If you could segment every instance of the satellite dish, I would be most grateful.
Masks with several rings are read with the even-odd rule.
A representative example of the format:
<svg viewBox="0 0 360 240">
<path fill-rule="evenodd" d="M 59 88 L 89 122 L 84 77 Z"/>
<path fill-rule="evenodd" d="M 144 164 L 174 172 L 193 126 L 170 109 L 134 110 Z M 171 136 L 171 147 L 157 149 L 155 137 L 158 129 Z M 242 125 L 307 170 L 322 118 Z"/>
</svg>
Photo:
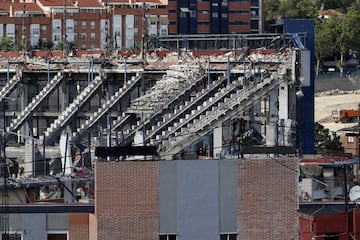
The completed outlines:
<svg viewBox="0 0 360 240">
<path fill-rule="evenodd" d="M 360 198 L 360 186 L 358 185 L 353 186 L 350 190 L 349 195 L 350 200 L 354 202 L 355 201 L 359 200 Z"/>
</svg>

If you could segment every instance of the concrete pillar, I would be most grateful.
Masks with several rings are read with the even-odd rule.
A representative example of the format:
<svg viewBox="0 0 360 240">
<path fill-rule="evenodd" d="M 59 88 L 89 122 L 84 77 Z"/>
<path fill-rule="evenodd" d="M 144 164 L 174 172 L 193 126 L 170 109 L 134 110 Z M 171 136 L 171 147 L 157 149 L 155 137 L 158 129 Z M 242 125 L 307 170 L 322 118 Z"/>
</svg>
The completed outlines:
<svg viewBox="0 0 360 240">
<path fill-rule="evenodd" d="M 24 171 L 25 175 L 29 176 L 30 175 L 35 171 L 34 166 L 33 159 L 35 159 L 35 147 L 33 143 L 32 139 L 27 139 L 25 142 L 25 154 L 23 168 L 24 166 Z"/>
<path fill-rule="evenodd" d="M 221 155 L 221 151 L 223 150 L 223 140 L 222 142 L 223 136 L 223 128 L 220 124 L 220 126 L 216 127 L 213 132 L 213 154 L 215 159 L 219 159 Z"/>
<path fill-rule="evenodd" d="M 21 84 L 19 85 L 20 91 L 19 112 L 22 112 L 28 104 L 28 100 L 27 102 L 28 96 L 28 87 L 30 87 L 26 84 Z M 27 121 L 20 129 L 18 132 L 18 142 L 24 142 L 25 140 L 26 139 L 22 139 L 21 135 L 24 136 L 29 136 L 29 127 L 27 123 Z"/>
<path fill-rule="evenodd" d="M 58 88 L 59 92 L 59 103 L 60 109 L 59 109 L 61 112 L 64 111 L 69 104 L 69 91 L 67 91 L 67 79 L 65 79 L 60 83 L 60 87 Z"/>
<path fill-rule="evenodd" d="M 283 119 L 285 120 L 289 118 L 288 113 L 288 104 L 289 106 L 288 97 L 288 87 L 287 83 L 281 83 L 279 86 L 278 102 L 279 110 L 279 119 Z"/>
</svg>

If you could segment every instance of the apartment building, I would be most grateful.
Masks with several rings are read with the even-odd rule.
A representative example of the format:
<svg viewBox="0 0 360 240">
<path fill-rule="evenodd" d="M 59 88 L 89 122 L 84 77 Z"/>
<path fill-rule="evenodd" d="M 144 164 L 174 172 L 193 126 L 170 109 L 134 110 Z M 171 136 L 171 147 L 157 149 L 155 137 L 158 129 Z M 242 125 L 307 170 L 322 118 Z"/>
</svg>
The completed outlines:
<svg viewBox="0 0 360 240">
<path fill-rule="evenodd" d="M 24 43 L 26 43 L 28 48 L 33 48 L 39 46 L 39 40 L 45 40 L 54 44 L 53 46 L 61 49 L 64 42 L 65 42 L 77 49 L 134 48 L 138 47 L 144 36 L 163 35 L 168 35 L 167 26 L 168 26 L 167 9 L 167 4 L 160 1 L 133 1 L 116 0 L 112 1 L 82 0 L 77 1 L 73 0 L 59 1 L 42 0 L 36 1 L 24 1 L 14 0 L 12 1 L 4 1 L 0 7 L 0 37 L 6 36 L 11 38 L 20 48 L 24 48 Z"/>
<path fill-rule="evenodd" d="M 5 37 L 9 37 L 13 40 L 15 44 L 19 44 L 23 45 L 25 41 L 33 46 L 37 45 L 40 39 L 51 39 L 51 18 L 47 17 L 41 8 L 37 3 L 33 2 L 25 2 L 23 3 L 6 1 L 8 2 L 2 2 L 0 8 L 0 38 Z"/>
<path fill-rule="evenodd" d="M 111 13 L 111 21 L 112 26 L 110 34 L 112 36 L 111 43 L 112 41 L 112 46 L 116 48 L 121 47 L 129 48 L 138 47 L 144 36 L 164 35 L 168 35 L 168 30 L 167 3 L 160 0 L 146 1 L 112 0 L 108 0 L 106 4 Z"/>
<path fill-rule="evenodd" d="M 214 34 L 233 33 L 262 33 L 264 24 L 263 21 L 263 0 L 227 0 L 223 1 L 217 0 L 196 0 L 182 1 L 170 0 L 168 3 L 169 25 L 169 34 L 189 34 L 202 33 L 206 34 L 210 33 Z"/>
</svg>

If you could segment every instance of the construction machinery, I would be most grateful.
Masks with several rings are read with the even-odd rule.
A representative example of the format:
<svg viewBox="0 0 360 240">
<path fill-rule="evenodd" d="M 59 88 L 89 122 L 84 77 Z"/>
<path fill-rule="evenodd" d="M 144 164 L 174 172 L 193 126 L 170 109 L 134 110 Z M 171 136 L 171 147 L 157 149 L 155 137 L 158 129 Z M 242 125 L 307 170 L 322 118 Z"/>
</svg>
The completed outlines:
<svg viewBox="0 0 360 240">
<path fill-rule="evenodd" d="M 345 123 L 356 122 L 359 117 L 359 110 L 347 109 L 343 109 L 341 110 L 333 110 L 332 113 L 332 117 L 336 123 L 338 122 Z"/>
</svg>

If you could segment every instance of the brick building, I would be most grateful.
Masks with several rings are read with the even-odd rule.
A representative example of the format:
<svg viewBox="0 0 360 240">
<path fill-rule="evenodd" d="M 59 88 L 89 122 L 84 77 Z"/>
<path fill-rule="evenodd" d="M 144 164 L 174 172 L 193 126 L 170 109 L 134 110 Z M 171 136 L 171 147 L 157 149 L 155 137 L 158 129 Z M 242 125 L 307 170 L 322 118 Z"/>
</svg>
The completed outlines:
<svg viewBox="0 0 360 240">
<path fill-rule="evenodd" d="M 53 46 L 62 49 L 64 42 L 70 45 L 65 47 L 73 47 L 78 49 L 135 48 L 140 48 L 144 37 L 150 37 L 158 35 L 203 33 L 207 34 L 242 33 L 263 33 L 263 0 L 239 1 L 221 1 L 217 0 L 207 1 L 166 1 L 162 0 L 140 1 L 118 0 L 71 0 L 61 1 L 39 0 L 24 1 L 16 0 L 8 1 L 2 0 L 0 8 L 0 37 L 8 36 L 13 39 L 18 48 L 35 48 L 39 45 L 39 41 L 53 43 Z"/>
<path fill-rule="evenodd" d="M 271 239 L 276 236 L 280 239 L 291 239 L 297 235 L 297 171 L 298 159 L 241 159 L 239 160 L 224 160 L 146 161 L 96 162 L 95 171 L 95 212 L 93 216 L 97 230 L 89 228 L 89 233 L 97 233 L 97 239 L 172 239 L 246 239 Z M 90 234 L 90 240 L 96 238 Z"/>
<path fill-rule="evenodd" d="M 259 33 L 263 32 L 263 0 L 237 1 L 232 0 L 220 1 L 219 0 L 203 1 L 192 0 L 188 1 L 176 1 L 172 0 L 168 2 L 169 26 L 169 34 L 181 34 L 210 33 L 214 34 L 235 33 Z"/>
<path fill-rule="evenodd" d="M 26 41 L 26 48 L 37 48 L 40 40 L 53 43 L 53 46 L 62 49 L 62 45 L 65 41 L 70 49 L 71 46 L 78 49 L 111 48 L 137 48 L 145 35 L 167 35 L 168 20 L 167 17 L 167 4 L 160 1 L 137 1 L 111 0 L 107 1 L 87 0 L 81 0 L 51 1 L 47 0 L 27 1 L 14 0 L 12 1 L 3 1 L 0 5 L 0 38 L 5 36 L 10 37 L 19 48 L 24 49 L 24 44 Z"/>
</svg>

